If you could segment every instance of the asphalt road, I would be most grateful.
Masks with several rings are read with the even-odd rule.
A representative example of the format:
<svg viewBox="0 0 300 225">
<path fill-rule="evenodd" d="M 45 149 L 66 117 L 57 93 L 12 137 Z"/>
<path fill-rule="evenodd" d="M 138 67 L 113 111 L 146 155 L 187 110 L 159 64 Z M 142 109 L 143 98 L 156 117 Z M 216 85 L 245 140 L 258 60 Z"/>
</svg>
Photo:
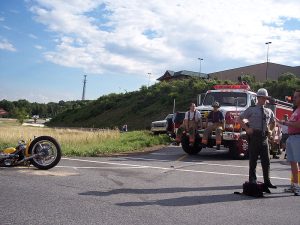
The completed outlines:
<svg viewBox="0 0 300 225">
<path fill-rule="evenodd" d="M 153 225 L 222 224 L 257 224 L 273 225 L 277 224 L 300 225 L 300 198 L 282 192 L 289 182 L 289 167 L 285 161 L 281 159 L 271 161 L 271 170 L 272 182 L 280 187 L 265 197 L 258 199 L 232 193 L 236 191 L 241 191 L 241 185 L 247 179 L 248 169 L 248 161 L 238 161 L 232 160 L 227 156 L 226 152 L 204 151 L 195 156 L 188 156 L 183 153 L 180 147 L 168 147 L 155 152 L 144 154 L 118 157 L 96 158 L 63 158 L 57 167 L 48 171 L 42 171 L 32 168 L 0 168 L 0 225 L 55 225 L 59 224 L 66 225 L 72 224 L 135 225 L 149 224 Z M 263 174 L 259 166 L 257 170 L 258 175 Z"/>
</svg>

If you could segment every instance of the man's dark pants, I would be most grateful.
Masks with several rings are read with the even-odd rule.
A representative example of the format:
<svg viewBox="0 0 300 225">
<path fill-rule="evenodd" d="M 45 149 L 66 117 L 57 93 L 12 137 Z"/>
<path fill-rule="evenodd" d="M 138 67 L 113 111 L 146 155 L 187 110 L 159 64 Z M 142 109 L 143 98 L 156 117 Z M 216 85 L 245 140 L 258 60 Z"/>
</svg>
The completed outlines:
<svg viewBox="0 0 300 225">
<path fill-rule="evenodd" d="M 262 135 L 262 132 L 254 132 L 254 134 L 250 135 L 249 140 L 249 182 L 251 182 L 255 183 L 257 180 L 256 173 L 256 169 L 258 157 L 260 154 L 261 163 L 263 172 L 264 182 L 264 183 L 269 184 L 270 182 L 270 160 L 268 144 L 268 139 L 267 137 Z"/>
</svg>

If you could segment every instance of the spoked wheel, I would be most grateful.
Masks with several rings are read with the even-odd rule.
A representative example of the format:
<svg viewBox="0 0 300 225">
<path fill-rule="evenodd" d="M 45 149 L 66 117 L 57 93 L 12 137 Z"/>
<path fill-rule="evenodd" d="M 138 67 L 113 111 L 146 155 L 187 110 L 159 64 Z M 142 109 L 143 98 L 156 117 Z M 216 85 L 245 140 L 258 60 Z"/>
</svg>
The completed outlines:
<svg viewBox="0 0 300 225">
<path fill-rule="evenodd" d="M 61 158 L 61 148 L 58 142 L 53 138 L 49 136 L 42 136 L 35 138 L 31 143 L 29 147 L 29 152 L 32 156 L 36 156 L 30 160 L 33 165 L 37 168 L 39 169 L 46 170 L 52 168 L 58 164 Z"/>
</svg>

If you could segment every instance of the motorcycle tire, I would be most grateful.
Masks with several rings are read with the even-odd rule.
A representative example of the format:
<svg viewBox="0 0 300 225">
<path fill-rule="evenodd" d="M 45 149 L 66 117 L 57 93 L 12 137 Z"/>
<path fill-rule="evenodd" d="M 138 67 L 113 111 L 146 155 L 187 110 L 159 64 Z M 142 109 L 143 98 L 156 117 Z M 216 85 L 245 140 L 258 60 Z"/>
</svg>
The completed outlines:
<svg viewBox="0 0 300 225">
<path fill-rule="evenodd" d="M 42 151 L 46 152 L 46 156 L 44 158 L 43 156 L 35 158 L 30 159 L 31 164 L 37 168 L 43 170 L 47 170 L 52 168 L 58 164 L 61 158 L 61 148 L 57 140 L 52 137 L 48 136 L 40 136 L 36 138 L 30 143 L 29 150 L 29 154 L 34 155 L 32 154 L 37 154 Z M 51 158 L 50 162 L 46 162 L 44 161 L 47 156 L 48 158 L 51 150 L 54 153 L 52 158 Z"/>
</svg>

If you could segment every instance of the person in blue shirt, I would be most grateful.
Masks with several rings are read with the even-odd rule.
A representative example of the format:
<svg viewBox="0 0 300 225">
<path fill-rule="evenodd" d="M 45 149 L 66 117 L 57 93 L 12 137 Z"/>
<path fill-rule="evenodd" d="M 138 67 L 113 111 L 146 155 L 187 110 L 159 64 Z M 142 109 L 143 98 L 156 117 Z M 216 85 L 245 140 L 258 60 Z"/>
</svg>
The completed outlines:
<svg viewBox="0 0 300 225">
<path fill-rule="evenodd" d="M 224 117 L 223 113 L 219 110 L 220 106 L 221 105 L 217 102 L 215 102 L 212 104 L 213 110 L 208 115 L 206 121 L 206 128 L 203 135 L 202 142 L 203 145 L 206 146 L 208 141 L 208 138 L 215 129 L 216 135 L 216 143 L 218 151 L 220 148 L 222 137 L 222 133 L 225 125 L 224 122 Z M 208 126 L 208 122 L 212 123 Z"/>
</svg>

